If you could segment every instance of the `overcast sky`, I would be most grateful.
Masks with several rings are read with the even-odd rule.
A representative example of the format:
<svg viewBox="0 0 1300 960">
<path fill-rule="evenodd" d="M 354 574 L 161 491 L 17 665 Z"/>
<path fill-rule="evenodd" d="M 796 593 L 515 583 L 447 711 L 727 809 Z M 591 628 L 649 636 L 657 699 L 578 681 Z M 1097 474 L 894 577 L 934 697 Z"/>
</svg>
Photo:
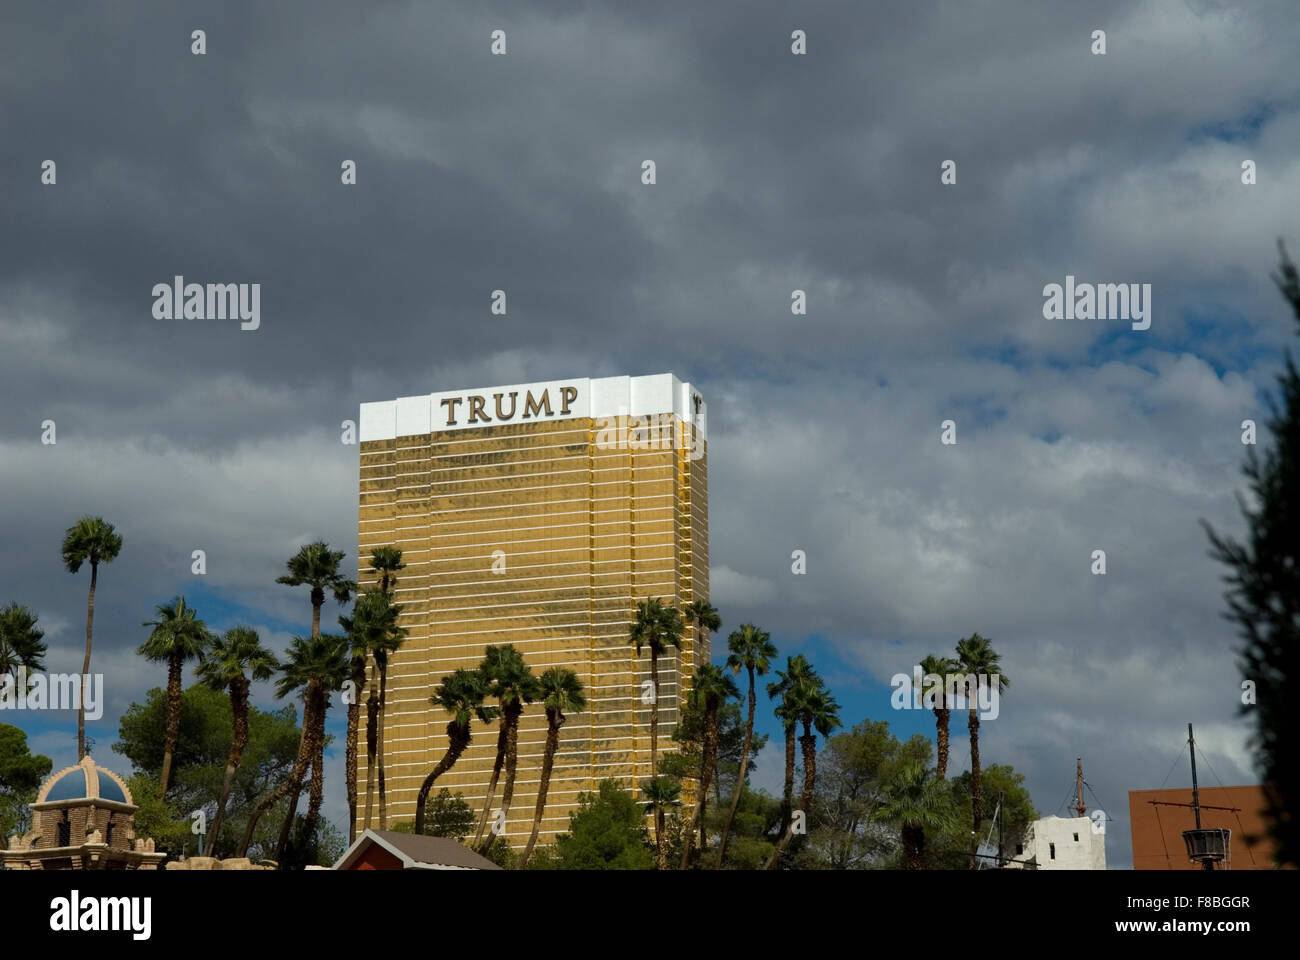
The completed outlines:
<svg viewBox="0 0 1300 960">
<path fill-rule="evenodd" d="M 1238 535 L 1242 419 L 1259 420 L 1294 325 L 1270 279 L 1279 236 L 1298 248 L 1300 24 L 1289 5 L 1156 0 L 1143 3 L 538 3 L 9 3 L 0 16 L 0 599 L 30 605 L 48 634 L 50 670 L 80 669 L 88 574 L 66 574 L 58 558 L 62 531 L 86 512 L 116 523 L 126 546 L 98 583 L 94 666 L 110 684 L 95 755 L 112 767 L 117 716 L 166 673 L 134 656 L 154 604 L 183 592 L 213 627 L 253 623 L 279 648 L 309 625 L 307 593 L 273 583 L 299 544 L 320 537 L 356 557 L 357 447 L 340 444 L 339 427 L 363 402 L 468 386 L 669 371 L 695 384 L 709 404 L 712 593 L 727 630 L 751 620 L 771 631 L 783 654 L 807 652 L 832 682 L 848 723 L 885 718 L 900 735 L 934 732 L 931 715 L 890 710 L 888 678 L 975 630 L 993 639 L 1013 684 L 982 733 L 982 760 L 1023 771 L 1040 812 L 1063 814 L 1077 756 L 1109 815 L 1109 865 L 1129 867 L 1128 790 L 1190 784 L 1179 750 L 1192 720 L 1210 785 L 1256 783 L 1220 578 L 1198 518 Z M 261 329 L 226 320 L 155 320 L 151 288 L 179 274 L 194 282 L 261 283 Z M 1127 320 L 1044 320 L 1046 283 L 1151 283 L 1151 329 L 1135 332 Z M 75 718 L 10 715 L 59 766 L 75 761 Z M 341 736 L 328 769 L 326 814 L 345 825 Z M 780 748 L 763 754 L 757 782 L 779 792 Z M 969 768 L 964 721 L 955 719 L 952 769 Z M 191 550 L 207 551 L 207 577 L 190 575 Z M 508 292 L 508 316 L 488 312 L 494 288 Z M 790 314 L 793 289 L 807 291 L 808 316 Z M 807 31 L 807 55 L 791 54 L 792 30 Z M 955 420 L 958 443 L 940 444 L 940 423 Z M 507 55 L 489 53 L 494 29 L 506 31 Z M 206 55 L 191 54 L 192 30 L 206 30 Z M 791 573 L 793 550 L 807 551 L 807 575 Z M 56 421 L 57 444 L 41 444 L 42 420 Z M 356 161 L 356 185 L 340 183 L 342 161 Z M 1106 550 L 1107 575 L 1090 573 L 1095 549 Z M 1258 183 L 1242 184 L 1242 161 L 1255 161 Z M 956 162 L 956 184 L 939 182 L 943 161 Z M 57 183 L 41 184 L 43 161 L 57 163 Z M 1106 31 L 1106 55 L 1091 54 L 1095 29 Z M 641 183 L 643 161 L 656 162 L 657 183 Z"/>
</svg>

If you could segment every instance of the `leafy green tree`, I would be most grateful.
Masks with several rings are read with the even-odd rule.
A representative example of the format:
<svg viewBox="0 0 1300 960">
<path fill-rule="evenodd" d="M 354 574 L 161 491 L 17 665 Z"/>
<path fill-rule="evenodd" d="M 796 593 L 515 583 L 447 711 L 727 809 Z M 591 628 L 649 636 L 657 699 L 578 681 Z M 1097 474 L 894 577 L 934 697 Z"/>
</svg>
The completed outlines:
<svg viewBox="0 0 1300 960">
<path fill-rule="evenodd" d="M 569 831 L 560 835 L 551 847 L 539 849 L 528 864 L 530 869 L 588 870 L 648 870 L 654 868 L 654 857 L 650 847 L 641 806 L 618 780 L 602 780 L 596 793 L 583 792 L 579 798 L 579 808 L 571 813 Z"/>
<path fill-rule="evenodd" d="M 148 660 L 166 663 L 168 668 L 167 694 L 169 711 L 164 743 L 164 753 L 159 785 L 160 795 L 165 795 L 170 779 L 172 759 L 179 733 L 183 666 L 186 661 L 200 657 L 210 638 L 205 622 L 197 618 L 196 611 L 187 605 L 184 596 L 178 596 L 172 602 L 156 605 L 158 620 L 145 622 L 141 626 L 151 626 L 153 630 L 137 652 Z"/>
<path fill-rule="evenodd" d="M 290 833 L 290 838 L 279 861 L 279 868 L 283 870 L 300 870 L 309 865 L 331 866 L 341 858 L 348 845 L 341 831 L 328 820 L 322 819 L 309 825 L 305 816 L 298 815 Z"/>
<path fill-rule="evenodd" d="M 151 808 L 159 819 L 176 818 L 178 834 L 194 853 L 194 838 L 189 833 L 191 811 L 200 808 L 212 810 L 221 790 L 233 742 L 234 717 L 229 697 L 201 683 L 183 691 L 180 728 L 167 804 L 161 804 L 132 785 L 133 796 L 142 809 Z M 226 812 L 218 829 L 210 829 L 206 848 L 221 857 L 237 854 L 240 836 L 259 798 L 281 781 L 294 762 L 301 737 L 293 706 L 267 712 L 249 705 L 248 742 L 232 780 Z M 168 707 L 164 689 L 152 688 L 143 703 L 132 703 L 123 714 L 114 751 L 126 757 L 138 778 L 156 793 L 161 766 Z M 181 852 L 182 840 L 169 847 L 164 841 L 169 834 L 157 820 L 143 821 L 137 813 L 137 834 L 153 836 L 161 848 Z M 273 827 L 253 835 L 250 855 L 263 856 L 274 852 L 274 834 L 265 847 L 261 841 Z M 281 817 L 287 814 L 287 803 L 280 806 Z M 216 828 L 215 816 L 208 821 Z"/>
<path fill-rule="evenodd" d="M 982 769 L 982 788 L 990 806 L 995 806 L 1000 799 L 1002 806 L 1001 857 L 1014 858 L 1016 844 L 1022 843 L 1028 828 L 1039 816 L 1025 783 L 1025 777 L 1009 765 L 992 764 Z M 973 821 L 973 789 L 971 772 L 967 771 L 951 781 L 953 806 L 958 818 L 957 825 L 951 830 L 933 834 L 933 842 L 927 842 L 925 864 L 927 869 L 962 869 L 968 865 L 970 835 L 969 826 Z M 1000 837 L 995 829 L 991 835 L 995 844 Z M 977 843 L 983 843 L 985 834 L 976 837 Z"/>
<path fill-rule="evenodd" d="M 40 784 L 51 772 L 52 762 L 49 757 L 30 753 L 25 732 L 17 727 L 0 723 L 0 842 L 7 843 L 9 836 L 25 834 L 30 828 L 30 813 L 28 805 L 35 801 Z"/>
<path fill-rule="evenodd" d="M 905 743 L 892 734 L 886 721 L 863 720 L 851 729 L 828 739 L 818 759 L 817 785 L 809 817 L 809 834 L 794 856 L 794 867 L 802 869 L 866 869 L 880 866 L 894 851 L 896 835 L 890 826 L 873 818 L 874 811 L 885 801 L 885 785 L 906 765 L 917 761 L 928 766 L 932 748 L 927 738 L 916 734 Z"/>
<path fill-rule="evenodd" d="M 445 786 L 427 805 L 426 819 L 424 835 L 464 840 L 475 829 L 475 817 L 473 811 L 460 792 L 453 795 Z M 415 832 L 413 820 L 396 823 L 391 829 L 395 832 L 411 834 Z"/>
<path fill-rule="evenodd" d="M 61 552 L 66 569 L 75 575 L 84 563 L 89 562 L 91 569 L 91 578 L 88 592 L 85 651 L 81 673 L 78 715 L 78 759 L 84 758 L 87 752 L 85 730 L 85 679 L 89 672 L 92 644 L 93 621 L 98 568 L 101 563 L 107 564 L 116 559 L 122 547 L 122 538 L 111 524 L 96 516 L 86 515 L 65 531 Z"/>
<path fill-rule="evenodd" d="M 1254 695 L 1248 700 L 1243 696 L 1242 712 L 1252 714 L 1256 723 L 1251 745 L 1266 785 L 1266 813 L 1279 864 L 1300 865 L 1300 770 L 1294 760 L 1300 748 L 1300 715 L 1290 698 L 1291 687 L 1300 677 L 1300 507 L 1300 373 L 1289 348 L 1285 349 L 1283 371 L 1277 378 L 1281 398 L 1268 397 L 1273 446 L 1261 455 L 1249 446 L 1243 470 L 1253 495 L 1253 503 L 1238 499 L 1248 530 L 1245 544 L 1218 534 L 1203 520 L 1212 545 L 1211 556 L 1226 565 L 1228 619 L 1236 622 L 1244 642 L 1241 654 L 1242 677 Z M 1295 316 L 1300 321 L 1300 273 L 1280 243 L 1281 267 L 1274 280 Z"/>
</svg>

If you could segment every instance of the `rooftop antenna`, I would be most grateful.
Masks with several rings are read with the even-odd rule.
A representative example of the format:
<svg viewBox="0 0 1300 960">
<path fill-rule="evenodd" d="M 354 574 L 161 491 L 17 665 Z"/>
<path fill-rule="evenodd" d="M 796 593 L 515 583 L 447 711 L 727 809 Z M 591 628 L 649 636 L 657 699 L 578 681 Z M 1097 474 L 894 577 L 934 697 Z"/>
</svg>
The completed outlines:
<svg viewBox="0 0 1300 960">
<path fill-rule="evenodd" d="M 1077 758 L 1076 765 L 1076 803 L 1066 808 L 1075 812 L 1076 817 L 1082 818 L 1086 816 L 1087 807 L 1084 803 L 1083 796 L 1083 791 L 1084 783 L 1081 764 L 1081 758 Z"/>
</svg>

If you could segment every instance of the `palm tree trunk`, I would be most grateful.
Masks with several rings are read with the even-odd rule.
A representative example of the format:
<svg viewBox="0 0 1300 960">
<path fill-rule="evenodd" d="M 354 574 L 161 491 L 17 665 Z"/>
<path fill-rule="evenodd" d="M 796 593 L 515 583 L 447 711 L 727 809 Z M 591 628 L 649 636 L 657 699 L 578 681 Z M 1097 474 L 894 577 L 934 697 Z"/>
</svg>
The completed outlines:
<svg viewBox="0 0 1300 960">
<path fill-rule="evenodd" d="M 312 631 L 312 638 L 320 636 L 320 629 L 321 609 L 323 605 L 323 601 L 320 603 L 313 602 Z"/>
<path fill-rule="evenodd" d="M 295 763 L 286 779 L 257 805 L 250 817 L 240 844 L 238 856 L 245 857 L 257 824 L 264 813 L 293 789 L 297 793 L 301 788 L 301 783 L 313 755 L 306 750 L 306 733 L 308 726 L 306 701 L 304 707 L 304 729 Z"/>
<path fill-rule="evenodd" d="M 175 748 L 178 741 L 181 715 L 181 670 L 182 666 L 180 654 L 172 654 L 168 659 L 168 680 L 167 691 L 168 711 L 163 758 L 160 779 L 159 798 L 164 798 L 169 785 L 171 770 Z"/>
<path fill-rule="evenodd" d="M 424 831 L 425 811 L 428 795 L 436 779 L 453 766 L 469 744 L 469 735 L 468 726 L 462 732 L 453 724 L 448 724 L 449 746 L 443 757 L 425 778 L 418 792 L 414 833 L 422 835 Z"/>
<path fill-rule="evenodd" d="M 782 833 L 786 829 L 790 821 L 792 810 L 793 784 L 795 765 L 795 730 L 792 724 L 785 732 L 785 768 L 782 809 Z"/>
<path fill-rule="evenodd" d="M 248 681 L 242 676 L 230 681 L 229 692 L 232 710 L 232 742 L 214 817 L 210 830 L 211 843 L 209 848 L 216 853 L 225 811 L 235 774 L 242 761 L 242 756 L 248 741 L 248 712 L 247 691 Z"/>
<path fill-rule="evenodd" d="M 665 838 L 665 813 L 662 807 L 656 810 L 655 818 L 656 834 L 656 865 L 658 870 L 667 870 L 667 858 Z"/>
<path fill-rule="evenodd" d="M 97 578 L 97 561 L 91 558 L 91 580 L 88 596 L 86 631 L 86 643 L 82 669 L 79 681 L 78 730 L 78 762 L 86 756 L 85 741 L 85 682 L 89 669 L 92 641 L 94 607 Z"/>
<path fill-rule="evenodd" d="M 949 724 L 950 710 L 944 707 L 935 710 L 936 720 L 937 766 L 937 779 L 946 779 L 946 772 L 949 756 Z"/>
<path fill-rule="evenodd" d="M 727 816 L 724 822 L 715 869 L 721 869 L 726 852 L 729 836 L 729 832 L 741 798 L 747 778 L 747 769 L 749 753 L 751 747 L 757 699 L 756 694 L 754 669 L 752 666 L 748 668 L 749 676 L 748 714 L 745 735 L 735 791 Z"/>
<path fill-rule="evenodd" d="M 371 829 L 376 779 L 376 761 L 378 749 L 378 735 L 377 728 L 379 708 L 377 676 L 379 666 L 375 665 L 372 669 L 369 695 L 367 699 L 367 777 L 366 800 L 364 828 Z"/>
<path fill-rule="evenodd" d="M 815 785 L 816 739 L 809 731 L 805 723 L 805 733 L 799 740 L 803 755 L 805 776 L 801 807 L 806 823 L 811 814 L 811 804 Z M 773 870 L 787 848 L 793 835 L 793 815 L 783 832 L 773 853 L 763 868 Z M 791 768 L 791 784 L 793 779 L 793 772 Z M 789 735 L 793 737 L 793 729 Z"/>
<path fill-rule="evenodd" d="M 505 769 L 506 777 L 500 806 L 503 829 L 511 807 L 516 779 L 518 760 L 518 737 L 522 704 L 517 704 L 508 711 L 508 730 L 506 750 Z"/>
<path fill-rule="evenodd" d="M 324 709 L 321 713 L 322 719 L 321 728 L 314 736 L 314 748 L 308 810 L 300 834 L 300 844 L 305 847 L 316 827 L 323 798 L 323 750 L 324 738 L 323 723 Z"/>
<path fill-rule="evenodd" d="M 708 790 L 713 779 L 717 750 L 717 704 L 709 704 L 706 712 L 700 783 L 698 800 L 689 826 L 685 833 L 680 869 L 684 870 L 688 868 L 692 841 L 697 828 L 701 832 L 701 854 L 704 849 L 703 817 L 708 795 Z"/>
<path fill-rule="evenodd" d="M 651 753 L 651 781 L 657 778 L 657 740 L 659 707 L 658 702 L 658 687 L 657 650 L 651 646 L 651 676 L 653 699 L 650 721 Z"/>
<path fill-rule="evenodd" d="M 387 662 L 380 667 L 380 697 L 379 701 L 377 739 L 376 743 L 377 755 L 378 791 L 379 803 L 379 829 L 388 830 L 384 742 L 384 729 L 386 718 L 387 670 Z"/>
<path fill-rule="evenodd" d="M 353 683 L 354 701 L 348 704 L 347 721 L 345 772 L 349 812 L 348 833 L 350 846 L 355 839 L 358 799 L 358 749 L 360 710 L 361 706 L 359 697 L 364 687 L 365 679 L 365 661 L 361 658 L 359 670 L 355 660 L 351 676 Z"/>
<path fill-rule="evenodd" d="M 902 840 L 908 870 L 919 870 L 923 869 L 922 855 L 924 842 L 923 831 L 921 827 L 905 823 L 902 827 Z"/>
<path fill-rule="evenodd" d="M 303 729 L 300 741 L 300 753 L 306 756 L 308 763 L 314 758 L 314 746 L 311 742 L 315 727 L 314 711 L 317 703 L 313 685 L 316 681 L 310 681 L 304 695 Z M 289 807 L 278 838 L 274 859 L 280 860 L 286 847 L 299 802 L 304 773 L 298 773 L 294 788 L 289 796 Z"/>
<path fill-rule="evenodd" d="M 971 789 L 973 824 L 969 863 L 969 869 L 977 869 L 976 858 L 978 835 L 982 820 L 982 793 L 979 748 L 979 721 L 976 709 L 973 705 L 969 711 L 968 730 L 969 728 L 972 770 Z"/>
<path fill-rule="evenodd" d="M 516 869 L 523 870 L 531 856 L 539 834 L 540 826 L 545 808 L 554 759 L 558 746 L 558 738 L 559 730 L 566 720 L 563 716 L 553 717 L 548 716 L 548 730 L 532 829 L 529 839 L 516 865 Z"/>
<path fill-rule="evenodd" d="M 498 732 L 497 750 L 490 782 L 485 796 L 474 840 L 471 847 L 477 850 L 482 839 L 492 801 L 495 795 L 500 773 L 504 765 L 507 742 L 507 721 L 503 715 Z"/>
</svg>

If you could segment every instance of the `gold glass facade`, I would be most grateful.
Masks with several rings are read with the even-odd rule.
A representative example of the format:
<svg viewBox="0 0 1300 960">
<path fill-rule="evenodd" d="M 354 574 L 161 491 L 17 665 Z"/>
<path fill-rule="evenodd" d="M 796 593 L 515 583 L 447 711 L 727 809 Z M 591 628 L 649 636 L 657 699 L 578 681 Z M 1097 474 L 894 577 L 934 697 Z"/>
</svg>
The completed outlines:
<svg viewBox="0 0 1300 960">
<path fill-rule="evenodd" d="M 595 403 L 577 403 L 563 416 L 555 389 L 555 418 L 527 422 L 520 411 L 542 394 L 524 391 L 511 422 L 500 422 L 506 388 L 495 388 L 468 423 L 464 414 L 473 407 L 430 398 L 429 433 L 405 434 L 400 413 L 389 437 L 360 437 L 360 583 L 371 586 L 376 577 L 366 564 L 373 547 L 396 545 L 406 561 L 394 591 L 409 638 L 390 661 L 384 742 L 389 824 L 413 820 L 417 789 L 447 748 L 447 714 L 428 700 L 444 675 L 480 664 L 488 644 L 514 644 L 538 676 L 551 666 L 568 666 L 581 678 L 588 703 L 586 711 L 568 716 L 560 736 L 539 842 L 564 831 L 581 792 L 594 790 L 603 778 L 616 777 L 630 789 L 650 775 L 650 709 L 642 699 L 642 684 L 649 676 L 648 650 L 638 656 L 628 634 L 634 607 L 649 596 L 681 607 L 708 594 L 707 467 L 699 399 L 687 384 L 662 378 L 613 378 L 672 382 L 669 410 L 605 416 Z M 504 834 L 517 852 L 531 831 L 546 733 L 544 708 L 532 703 L 520 721 L 518 775 Z M 473 722 L 471 746 L 433 787 L 460 793 L 478 815 L 496 757 L 497 725 Z M 659 754 L 675 748 L 671 736 L 696 660 L 696 630 L 688 625 L 682 648 L 659 660 Z M 364 816 L 365 728 L 360 737 L 358 830 Z M 579 381 L 582 389 L 609 381 Z"/>
</svg>

